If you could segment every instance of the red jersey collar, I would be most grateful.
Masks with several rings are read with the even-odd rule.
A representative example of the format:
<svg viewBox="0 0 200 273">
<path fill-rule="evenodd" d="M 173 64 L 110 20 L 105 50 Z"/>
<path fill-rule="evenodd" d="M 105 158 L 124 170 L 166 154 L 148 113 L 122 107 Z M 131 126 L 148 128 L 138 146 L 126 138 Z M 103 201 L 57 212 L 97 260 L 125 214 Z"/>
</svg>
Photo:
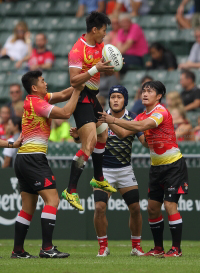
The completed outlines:
<svg viewBox="0 0 200 273">
<path fill-rule="evenodd" d="M 80 40 L 88 46 L 93 48 L 97 45 L 95 44 L 94 46 L 90 45 L 86 42 L 85 35 L 87 34 L 82 34 L 82 37 L 81 35 Z"/>
<path fill-rule="evenodd" d="M 27 98 L 36 98 L 41 99 L 39 96 L 35 95 L 27 95 Z M 44 98 L 43 97 L 43 99 L 44 99 Z"/>
</svg>

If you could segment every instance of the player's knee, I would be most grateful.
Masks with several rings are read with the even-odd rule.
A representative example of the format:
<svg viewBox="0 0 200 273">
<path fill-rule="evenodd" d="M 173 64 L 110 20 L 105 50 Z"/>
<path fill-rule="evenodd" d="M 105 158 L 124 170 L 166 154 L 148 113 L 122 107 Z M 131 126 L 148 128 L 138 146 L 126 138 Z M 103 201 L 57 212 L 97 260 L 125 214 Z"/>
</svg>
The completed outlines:
<svg viewBox="0 0 200 273">
<path fill-rule="evenodd" d="M 135 203 L 129 206 L 129 210 L 132 217 L 133 215 L 135 217 L 140 215 L 140 207 L 139 202 L 137 203 Z"/>
<path fill-rule="evenodd" d="M 123 194 L 122 196 L 128 207 L 130 208 L 130 206 L 134 206 L 134 204 L 138 203 L 139 205 L 139 193 L 138 189 L 134 189 L 132 190 L 131 190 Z"/>
<path fill-rule="evenodd" d="M 149 216 L 154 218 L 155 216 L 155 219 L 160 212 L 157 208 L 157 207 L 152 206 L 154 205 L 148 204 L 148 209 L 147 207 L 148 213 Z"/>
<path fill-rule="evenodd" d="M 106 204 L 103 202 L 98 202 L 96 203 L 95 204 L 95 214 L 98 216 L 104 215 L 104 214 L 106 210 Z"/>
</svg>

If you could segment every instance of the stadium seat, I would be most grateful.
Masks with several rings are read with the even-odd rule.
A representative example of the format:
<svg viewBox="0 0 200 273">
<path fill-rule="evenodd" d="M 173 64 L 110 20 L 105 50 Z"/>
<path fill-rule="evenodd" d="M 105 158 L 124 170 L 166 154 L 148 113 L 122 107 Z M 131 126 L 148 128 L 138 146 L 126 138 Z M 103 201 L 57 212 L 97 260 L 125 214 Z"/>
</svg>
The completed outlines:
<svg viewBox="0 0 200 273">
<path fill-rule="evenodd" d="M 0 15 L 3 16 L 12 15 L 13 10 L 15 10 L 15 5 L 16 7 L 15 3 L 2 3 L 0 7 Z"/>
<path fill-rule="evenodd" d="M 168 76 L 167 81 L 170 83 L 174 83 L 175 84 L 179 83 L 180 79 L 180 71 L 178 70 L 174 70 L 176 71 L 170 71 L 168 72 Z"/>
<path fill-rule="evenodd" d="M 6 73 L 0 73 L 0 85 L 4 85 L 6 80 Z"/>
<path fill-rule="evenodd" d="M 9 10 L 7 14 L 6 15 L 19 16 L 19 15 L 22 16 L 26 15 L 30 10 L 32 10 L 35 4 L 31 1 L 21 2 L 20 1 L 18 2 L 10 9 Z"/>
<path fill-rule="evenodd" d="M 178 64 L 184 63 L 188 60 L 188 56 L 176 56 Z"/>
<path fill-rule="evenodd" d="M 176 91 L 180 93 L 181 93 L 182 89 L 181 85 L 178 83 L 169 83 L 165 84 L 166 89 L 166 93 L 168 93 L 172 91 Z"/>
<path fill-rule="evenodd" d="M 55 71 L 61 71 L 65 70 L 63 71 L 68 71 L 68 59 L 66 58 L 56 58 L 52 69 Z"/>
<path fill-rule="evenodd" d="M 146 28 L 157 28 L 161 27 L 160 24 L 161 17 L 157 15 L 145 15 L 147 16 L 142 16 L 138 18 L 137 22 L 141 27 L 145 29 Z"/>
<path fill-rule="evenodd" d="M 59 33 L 55 31 L 48 31 L 43 33 L 45 34 L 47 38 L 48 44 L 55 44 L 58 40 L 58 35 Z"/>
<path fill-rule="evenodd" d="M 20 17 L 5 17 L 0 23 L 0 31 L 7 31 L 5 30 L 13 31 L 13 30 L 16 25 L 21 19 Z"/>
<path fill-rule="evenodd" d="M 123 86 L 127 89 L 129 94 L 129 98 L 133 99 L 134 98 L 139 87 L 139 84 L 129 83 L 124 83 Z"/>
<path fill-rule="evenodd" d="M 0 103 L 7 101 L 11 100 L 10 99 L 9 92 L 9 87 L 4 85 L 0 85 Z M 0 76 L 1 78 L 1 74 Z"/>
<path fill-rule="evenodd" d="M 77 31 L 62 31 L 60 32 L 59 32 L 57 40 L 58 43 L 67 43 L 74 44 L 76 42 L 77 38 L 78 34 L 77 36 Z"/>
<path fill-rule="evenodd" d="M 27 24 L 30 31 L 34 31 L 32 30 L 38 31 L 43 29 L 45 27 L 43 27 L 44 25 L 40 17 L 26 17 L 24 20 Z"/>
<path fill-rule="evenodd" d="M 167 28 L 173 29 L 171 28 L 177 28 L 176 18 L 175 15 L 163 15 L 159 21 L 159 26 L 156 27 Z"/>
<path fill-rule="evenodd" d="M 15 67 L 15 63 L 12 61 L 8 59 L 0 59 L 0 72 L 10 72 L 8 71 L 16 70 Z"/>
<path fill-rule="evenodd" d="M 186 29 L 184 30 L 180 30 L 178 38 L 180 41 L 184 41 L 185 43 L 185 41 L 193 43 L 194 41 L 195 43 L 194 30 L 190 29 Z"/>
<path fill-rule="evenodd" d="M 125 75 L 123 80 L 122 82 L 123 84 L 127 83 L 138 84 L 139 82 L 139 85 L 142 78 L 146 73 L 146 71 L 139 71 L 135 72 L 131 71 L 128 71 Z"/>
<path fill-rule="evenodd" d="M 47 13 L 54 4 L 52 1 L 38 1 L 34 4 L 33 8 L 29 9 L 26 10 L 26 15 L 37 16 L 41 16 L 47 14 Z"/>
<path fill-rule="evenodd" d="M 14 83 L 18 83 L 21 84 L 21 81 L 22 75 L 16 73 L 13 73 L 9 74 L 6 78 L 6 79 L 4 83 L 5 85 L 9 85 Z"/>
<path fill-rule="evenodd" d="M 175 41 L 175 42 L 179 41 L 178 36 L 179 31 L 176 29 L 162 29 L 164 30 L 160 30 L 157 38 L 157 41 Z"/>
<path fill-rule="evenodd" d="M 57 56 L 67 57 L 67 56 L 73 45 L 73 43 L 69 44 L 70 43 L 60 43 L 62 44 L 58 43 L 60 44 L 55 45 L 53 49 L 53 53 Z"/>
<path fill-rule="evenodd" d="M 160 32 L 156 29 L 152 29 L 154 30 L 150 29 L 148 30 L 144 30 L 145 36 L 148 42 L 150 43 L 155 42 L 158 36 L 158 32 Z"/>
<path fill-rule="evenodd" d="M 47 76 L 47 81 L 48 85 L 53 86 L 57 88 L 59 88 L 68 87 L 68 83 L 69 79 L 68 74 L 67 72 L 49 72 Z M 52 91 L 53 93 L 53 90 Z"/>
<path fill-rule="evenodd" d="M 2 48 L 5 43 L 7 39 L 11 34 L 12 36 L 12 32 L 0 32 L 0 45 Z"/>
<path fill-rule="evenodd" d="M 41 20 L 42 22 L 43 28 L 46 30 L 58 30 L 62 29 L 61 17 L 57 17 L 53 16 L 55 17 L 43 17 L 45 18 Z"/>
<path fill-rule="evenodd" d="M 72 17 L 63 17 L 59 25 L 59 28 L 71 30 L 82 30 L 82 28 L 85 32 L 86 26 L 85 17 L 80 18 Z"/>
<path fill-rule="evenodd" d="M 72 0 L 74 1 L 54 1 L 56 2 L 55 5 L 50 8 L 47 12 L 47 14 L 56 15 L 75 15 L 77 10 L 78 10 L 78 1 L 76 0 Z"/>
<path fill-rule="evenodd" d="M 148 73 L 148 75 L 152 76 L 154 80 L 156 80 L 160 81 L 164 83 L 167 83 L 168 76 L 168 72 L 163 70 L 158 70 L 154 71 L 150 70 Z"/>
<path fill-rule="evenodd" d="M 187 117 L 193 127 L 194 127 L 198 125 L 197 122 L 197 117 L 198 115 L 196 111 L 191 111 L 187 112 Z"/>
</svg>

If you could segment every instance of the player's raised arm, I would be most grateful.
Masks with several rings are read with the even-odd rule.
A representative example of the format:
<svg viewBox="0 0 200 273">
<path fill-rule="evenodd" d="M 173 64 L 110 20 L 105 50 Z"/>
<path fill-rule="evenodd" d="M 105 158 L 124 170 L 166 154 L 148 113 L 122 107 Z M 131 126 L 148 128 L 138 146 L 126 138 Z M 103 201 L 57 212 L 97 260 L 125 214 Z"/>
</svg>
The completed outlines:
<svg viewBox="0 0 200 273">
<path fill-rule="evenodd" d="M 68 87 L 70 88 L 65 89 L 62 91 L 56 93 L 52 93 L 51 98 L 49 102 L 51 104 L 53 104 L 66 101 L 70 99 L 74 90 L 74 88 L 72 87 Z"/>
<path fill-rule="evenodd" d="M 114 72 L 114 66 L 109 66 L 107 65 L 111 62 L 109 61 L 105 62 L 101 59 L 98 63 L 86 72 L 82 73 L 81 72 L 81 68 L 74 67 L 70 67 L 69 72 L 70 70 L 70 82 L 72 86 L 74 88 L 86 82 L 92 77 L 99 72 Z"/>
<path fill-rule="evenodd" d="M 72 95 L 68 103 L 62 108 L 61 108 L 54 106 L 53 109 L 52 109 L 49 117 L 55 119 L 69 119 L 70 117 L 73 113 L 76 107 L 80 94 L 84 87 L 84 85 L 81 85 L 75 89 L 74 90 Z"/>
</svg>

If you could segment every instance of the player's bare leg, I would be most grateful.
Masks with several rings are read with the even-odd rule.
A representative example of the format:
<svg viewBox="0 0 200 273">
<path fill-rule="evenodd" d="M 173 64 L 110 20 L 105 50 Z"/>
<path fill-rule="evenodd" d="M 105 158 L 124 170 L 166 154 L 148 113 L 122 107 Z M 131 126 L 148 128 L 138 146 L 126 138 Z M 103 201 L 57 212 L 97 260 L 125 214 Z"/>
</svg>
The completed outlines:
<svg viewBox="0 0 200 273">
<path fill-rule="evenodd" d="M 149 223 L 153 237 L 154 241 L 154 249 L 152 249 L 144 255 L 147 256 L 159 256 L 164 255 L 163 241 L 164 221 L 161 211 L 161 209 L 162 203 L 161 203 L 157 201 L 148 199 L 148 211 Z"/>
<path fill-rule="evenodd" d="M 22 209 L 19 213 L 15 223 L 15 229 L 14 248 L 11 257 L 12 258 L 38 258 L 38 257 L 30 255 L 28 252 L 24 251 L 24 243 L 33 215 L 35 211 L 38 198 L 38 195 L 32 194 L 25 192 L 21 192 L 22 204 Z"/>
<path fill-rule="evenodd" d="M 106 216 L 106 212 L 107 202 L 111 194 L 109 193 L 107 193 L 102 190 L 98 189 L 94 189 L 95 208 L 94 215 L 94 225 L 96 232 L 98 241 L 100 248 L 97 257 L 102 257 L 106 256 L 110 254 L 110 252 L 108 248 L 108 243 L 107 232 L 108 222 Z"/>
<path fill-rule="evenodd" d="M 119 191 L 121 195 L 122 195 L 128 206 L 130 214 L 129 223 L 129 225 L 131 232 L 132 248 L 131 255 L 135 256 L 141 256 L 145 255 L 140 245 L 141 241 L 142 223 L 142 214 L 141 216 L 139 201 L 138 186 L 130 186 L 132 187 L 120 188 Z M 130 202 L 131 204 L 128 203 Z"/>
<path fill-rule="evenodd" d="M 169 225 L 172 237 L 172 248 L 163 256 L 168 257 L 178 257 L 182 256 L 182 252 L 180 248 L 182 235 L 182 218 L 180 214 L 177 209 L 178 205 L 176 202 L 171 202 L 164 200 L 165 209 L 168 215 Z M 177 194 L 177 199 L 176 201 L 178 202 L 179 197 Z"/>
</svg>

